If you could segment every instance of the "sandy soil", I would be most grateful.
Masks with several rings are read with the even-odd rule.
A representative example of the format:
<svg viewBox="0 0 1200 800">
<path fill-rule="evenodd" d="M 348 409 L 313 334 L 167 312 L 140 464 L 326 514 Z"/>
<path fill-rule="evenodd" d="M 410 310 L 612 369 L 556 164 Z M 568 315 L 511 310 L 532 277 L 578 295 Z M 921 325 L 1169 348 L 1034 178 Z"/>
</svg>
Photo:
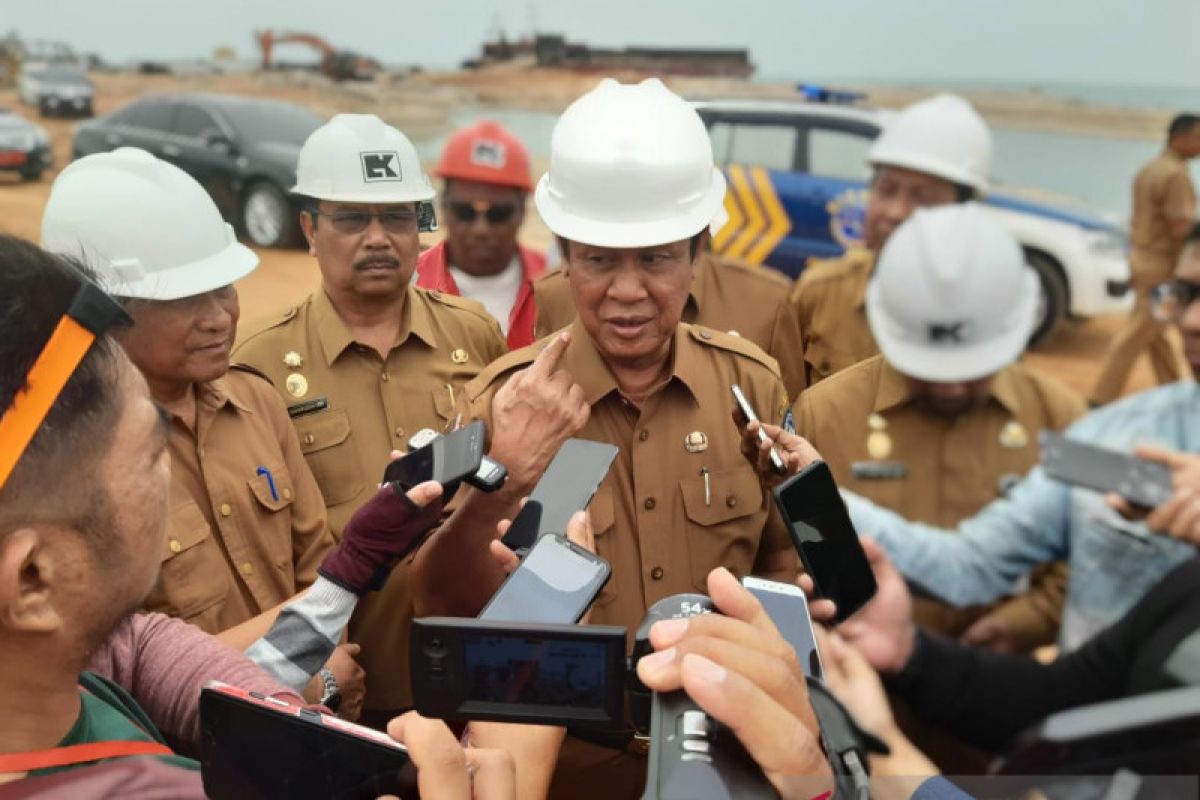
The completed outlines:
<svg viewBox="0 0 1200 800">
<path fill-rule="evenodd" d="M 382 78 L 372 86 L 336 87 L 314 76 L 252 75 L 181 77 L 165 76 L 97 75 L 97 113 L 105 113 L 145 93 L 155 91 L 223 91 L 281 98 L 308 105 L 325 115 L 341 111 L 368 111 L 377 113 L 418 137 L 442 132 L 452 109 L 462 103 L 556 110 L 595 84 L 599 76 L 531 70 L 515 76 L 514 69 L 474 73 L 427 74 L 397 79 Z M 239 283 L 243 325 L 251 325 L 302 299 L 320 283 L 315 261 L 304 251 L 260 250 L 261 268 Z M 1064 324 L 1052 339 L 1028 357 L 1030 361 L 1086 394 L 1096 374 L 1108 339 L 1121 324 L 1120 316 Z M 38 182 L 24 183 L 7 174 L 0 174 L 0 231 L 38 241 L 40 220 L 54 174 L 69 160 L 73 120 L 38 120 L 52 135 L 56 167 Z M 979 105 L 986 115 L 1011 114 L 1005 125 L 1045 121 L 1052 105 L 1066 118 L 1076 115 L 1060 102 L 1024 106 L 1006 93 L 990 93 L 997 96 Z M 747 85 L 732 81 L 688 79 L 672 82 L 677 90 L 693 94 L 731 94 Z M 537 246 L 547 243 L 549 234 L 531 210 L 522 237 Z M 1131 131 L 1143 125 L 1147 132 L 1161 130 L 1156 114 L 1146 113 L 1125 121 Z M 36 119 L 36 113 L 18 104 L 13 90 L 0 90 L 0 105 Z M 1149 387 L 1152 381 L 1148 365 L 1143 360 L 1135 370 L 1129 389 Z M 1099 125 L 1112 110 L 1092 109 L 1083 118 Z M 902 105 L 909 97 L 898 92 L 879 97 Z M 436 241 L 436 235 L 429 235 L 426 245 Z M 636 75 L 622 75 L 623 80 L 635 79 Z"/>
</svg>

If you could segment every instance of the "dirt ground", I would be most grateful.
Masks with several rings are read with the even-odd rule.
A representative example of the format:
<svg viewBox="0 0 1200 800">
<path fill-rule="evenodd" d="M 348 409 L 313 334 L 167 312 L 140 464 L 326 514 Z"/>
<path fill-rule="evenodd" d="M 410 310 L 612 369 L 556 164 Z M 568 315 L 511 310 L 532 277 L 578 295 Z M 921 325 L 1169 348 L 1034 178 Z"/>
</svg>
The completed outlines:
<svg viewBox="0 0 1200 800">
<path fill-rule="evenodd" d="M 424 125 L 435 132 L 444 124 L 452 107 L 467 97 L 474 103 L 556 109 L 595 84 L 597 76 L 559 76 L 542 84 L 541 90 L 519 92 L 512 75 L 494 74 L 474 78 L 453 74 L 446 76 L 415 76 L 396 92 L 387 87 L 333 88 L 318 79 L 252 75 L 182 78 L 170 76 L 97 75 L 97 113 L 105 113 L 148 91 L 216 90 L 282 98 L 305 104 L 329 115 L 341 111 L 373 111 L 408 130 Z M 239 283 L 243 326 L 250 326 L 299 301 L 320 284 L 315 260 L 302 250 L 259 250 L 261 267 Z M 40 219 L 54 175 L 68 162 L 74 120 L 36 120 L 36 113 L 18 103 L 13 90 L 0 90 L 0 105 L 30 117 L 50 131 L 56 164 L 39 182 L 23 183 L 14 175 L 0 174 L 0 230 L 35 241 L 40 238 Z M 1064 324 L 1049 341 L 1027 356 L 1028 361 L 1084 393 L 1088 392 L 1097 372 L 1109 337 L 1121 325 L 1122 317 L 1106 317 Z M 531 209 L 522 237 L 536 246 L 548 242 L 548 233 Z M 1132 391 L 1152 385 L 1151 371 L 1144 359 L 1137 366 L 1126 390 Z M 709 80 L 695 83 L 719 93 L 725 90 L 722 82 Z M 432 245 L 437 235 L 424 235 Z"/>
</svg>

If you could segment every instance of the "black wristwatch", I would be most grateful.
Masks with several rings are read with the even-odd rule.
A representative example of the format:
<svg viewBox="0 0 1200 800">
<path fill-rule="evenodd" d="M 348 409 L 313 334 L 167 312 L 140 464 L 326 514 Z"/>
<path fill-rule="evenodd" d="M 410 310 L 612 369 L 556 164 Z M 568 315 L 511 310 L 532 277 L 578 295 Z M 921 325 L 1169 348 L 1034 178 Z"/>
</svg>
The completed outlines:
<svg viewBox="0 0 1200 800">
<path fill-rule="evenodd" d="M 342 701 L 342 695 L 341 690 L 333 673 L 328 667 L 320 669 L 319 676 L 323 684 L 323 694 L 318 702 L 336 714 Z"/>
</svg>

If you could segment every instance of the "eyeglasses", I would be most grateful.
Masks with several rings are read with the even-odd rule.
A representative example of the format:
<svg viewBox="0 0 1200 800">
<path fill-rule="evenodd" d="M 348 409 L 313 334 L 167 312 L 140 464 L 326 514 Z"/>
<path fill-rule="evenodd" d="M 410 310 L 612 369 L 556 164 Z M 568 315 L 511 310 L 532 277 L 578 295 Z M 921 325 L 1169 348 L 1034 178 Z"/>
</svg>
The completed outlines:
<svg viewBox="0 0 1200 800">
<path fill-rule="evenodd" d="M 509 221 L 517 211 L 517 206 L 513 204 L 493 204 L 482 201 L 464 202 L 447 202 L 448 207 L 458 220 L 465 223 L 472 223 L 482 213 L 489 224 L 500 225 Z"/>
<path fill-rule="evenodd" d="M 1190 305 L 1200 297 L 1200 283 L 1192 282 L 1178 279 L 1155 286 L 1150 295 L 1151 311 L 1154 318 L 1162 322 L 1178 322 Z"/>
<path fill-rule="evenodd" d="M 17 393 L 11 405 L 0 418 L 0 489 L 4 485 L 58 397 L 96 339 L 116 323 L 131 324 L 130 316 L 114 299 L 81 275 L 81 283 L 71 302 L 26 376 L 25 389 Z"/>
<path fill-rule="evenodd" d="M 328 217 L 334 230 L 340 233 L 349 235 L 363 232 L 374 219 L 378 219 L 381 226 L 387 233 L 398 234 L 408 234 L 417 230 L 420 217 L 417 213 L 409 209 L 400 209 L 372 213 L 364 211 L 342 210 L 331 212 L 314 212 L 319 216 Z"/>
</svg>

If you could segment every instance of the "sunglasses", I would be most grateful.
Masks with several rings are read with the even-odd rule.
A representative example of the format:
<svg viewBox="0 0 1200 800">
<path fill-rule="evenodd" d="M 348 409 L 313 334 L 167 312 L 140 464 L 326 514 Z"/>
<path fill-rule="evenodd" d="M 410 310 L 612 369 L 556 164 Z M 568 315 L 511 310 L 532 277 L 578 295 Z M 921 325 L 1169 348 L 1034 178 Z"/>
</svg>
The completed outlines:
<svg viewBox="0 0 1200 800">
<path fill-rule="evenodd" d="M 1157 285 L 1152 291 L 1150 298 L 1152 315 L 1158 320 L 1164 322 L 1178 322 L 1190 305 L 1200 297 L 1200 283 L 1191 282 L 1179 279 Z"/>
<path fill-rule="evenodd" d="M 518 207 L 514 204 L 491 204 L 483 201 L 467 202 L 452 201 L 447 203 L 448 207 L 458 220 L 465 223 L 472 223 L 482 213 L 489 224 L 498 225 L 506 223 L 515 215 Z"/>
<path fill-rule="evenodd" d="M 385 232 L 393 234 L 407 234 L 418 230 L 419 215 L 411 209 L 399 209 L 373 213 L 364 211 L 342 210 L 331 212 L 315 212 L 320 216 L 328 218 L 334 231 L 343 234 L 357 234 L 363 232 L 374 219 L 378 219 Z"/>
<path fill-rule="evenodd" d="M 25 389 L 17 394 L 9 408 L 0 417 L 0 489 L 4 485 L 58 397 L 96 339 L 115 324 L 132 324 L 129 315 L 114 299 L 86 278 L 80 275 L 81 282 L 67 310 L 60 319 L 26 376 Z"/>
</svg>

